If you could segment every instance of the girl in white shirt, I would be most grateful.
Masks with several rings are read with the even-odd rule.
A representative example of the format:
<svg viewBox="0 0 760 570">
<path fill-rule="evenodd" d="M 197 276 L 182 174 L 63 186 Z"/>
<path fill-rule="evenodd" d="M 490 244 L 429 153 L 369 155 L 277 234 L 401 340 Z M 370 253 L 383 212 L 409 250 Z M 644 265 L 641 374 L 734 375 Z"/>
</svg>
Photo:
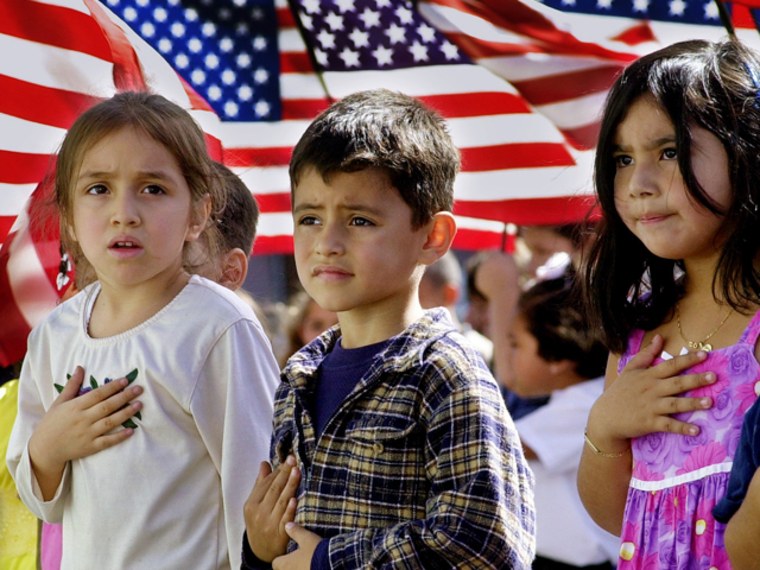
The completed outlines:
<svg viewBox="0 0 760 570">
<path fill-rule="evenodd" d="M 202 236 L 209 256 L 215 255 L 219 241 L 213 215 L 223 207 L 201 131 L 187 112 L 159 95 L 123 92 L 81 114 L 65 137 L 57 162 L 55 196 L 60 216 L 62 242 L 81 271 L 92 271 L 98 280 L 53 311 L 30 335 L 27 356 L 20 377 L 19 410 L 6 457 L 22 499 L 37 516 L 49 522 L 63 522 L 63 568 L 236 568 L 240 566 L 239 542 L 244 530 L 242 513 L 251 475 L 268 455 L 273 394 L 279 373 L 270 345 L 252 311 L 232 292 L 204 278 L 189 275 L 183 267 L 188 245 Z"/>
</svg>

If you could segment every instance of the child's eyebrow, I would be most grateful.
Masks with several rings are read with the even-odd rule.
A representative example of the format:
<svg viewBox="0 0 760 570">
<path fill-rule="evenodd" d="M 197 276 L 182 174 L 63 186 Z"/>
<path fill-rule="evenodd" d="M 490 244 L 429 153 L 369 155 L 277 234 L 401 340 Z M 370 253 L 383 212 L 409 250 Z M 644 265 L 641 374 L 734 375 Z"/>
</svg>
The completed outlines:
<svg viewBox="0 0 760 570">
<path fill-rule="evenodd" d="M 649 150 L 654 149 L 667 144 L 671 144 L 676 142 L 676 138 L 675 135 L 665 135 L 667 136 L 660 137 L 649 142 L 645 147 L 645 148 Z M 613 144 L 613 152 L 624 152 L 630 150 L 630 147 L 615 143 L 617 144 Z"/>
<path fill-rule="evenodd" d="M 301 203 L 295 204 L 294 203 L 292 211 L 295 213 L 300 212 L 306 210 L 318 210 L 324 207 L 314 203 L 303 202 L 305 203 Z"/>
<path fill-rule="evenodd" d="M 343 209 L 348 211 L 361 212 L 374 215 L 379 215 L 383 212 L 380 208 L 376 208 L 365 204 L 350 204 L 350 203 L 342 206 Z"/>
<path fill-rule="evenodd" d="M 372 207 L 364 204 L 349 204 L 342 204 L 340 207 L 341 210 L 352 212 L 361 212 L 374 215 L 379 215 L 383 212 L 381 209 Z M 325 206 L 320 204 L 304 202 L 293 206 L 293 213 L 298 213 L 305 210 L 324 210 Z"/>
<path fill-rule="evenodd" d="M 144 179 L 174 180 L 174 177 L 169 172 L 161 170 L 151 170 L 149 171 L 142 171 L 137 173 L 137 177 Z M 85 179 L 101 179 L 113 177 L 114 173 L 111 171 L 94 170 L 92 171 L 84 171 L 80 173 L 79 178 L 80 180 Z"/>
</svg>

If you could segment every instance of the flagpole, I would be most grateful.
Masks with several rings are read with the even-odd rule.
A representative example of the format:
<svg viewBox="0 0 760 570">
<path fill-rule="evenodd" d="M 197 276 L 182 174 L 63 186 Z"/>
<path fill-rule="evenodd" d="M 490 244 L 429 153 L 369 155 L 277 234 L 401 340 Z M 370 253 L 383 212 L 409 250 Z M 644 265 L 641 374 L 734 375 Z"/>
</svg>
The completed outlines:
<svg viewBox="0 0 760 570">
<path fill-rule="evenodd" d="M 721 22 L 731 38 L 736 40 L 736 35 L 734 27 L 731 21 L 731 18 L 722 0 L 715 0 Z"/>
<path fill-rule="evenodd" d="M 322 66 L 318 63 L 314 54 L 313 46 L 309 42 L 308 38 L 303 27 L 303 24 L 298 14 L 298 7 L 295 0 L 287 0 L 287 3 L 294 21 L 301 37 L 306 47 L 306 51 L 316 75 L 325 93 L 326 98 L 331 102 L 335 102 L 335 98 L 331 95 L 323 76 L 323 71 Z"/>
</svg>

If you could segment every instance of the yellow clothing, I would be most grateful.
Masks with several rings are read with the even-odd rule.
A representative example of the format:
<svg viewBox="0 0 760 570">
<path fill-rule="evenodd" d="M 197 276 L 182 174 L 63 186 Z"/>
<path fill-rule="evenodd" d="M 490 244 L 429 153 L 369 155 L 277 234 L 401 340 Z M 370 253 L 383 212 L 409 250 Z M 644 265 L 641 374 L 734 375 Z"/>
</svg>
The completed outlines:
<svg viewBox="0 0 760 570">
<path fill-rule="evenodd" d="M 0 386 L 0 457 L 3 461 L 0 465 L 0 570 L 36 570 L 36 560 L 38 520 L 26 507 L 18 497 L 15 484 L 7 468 L 5 459 L 11 431 L 17 412 L 18 380 L 12 380 Z"/>
</svg>

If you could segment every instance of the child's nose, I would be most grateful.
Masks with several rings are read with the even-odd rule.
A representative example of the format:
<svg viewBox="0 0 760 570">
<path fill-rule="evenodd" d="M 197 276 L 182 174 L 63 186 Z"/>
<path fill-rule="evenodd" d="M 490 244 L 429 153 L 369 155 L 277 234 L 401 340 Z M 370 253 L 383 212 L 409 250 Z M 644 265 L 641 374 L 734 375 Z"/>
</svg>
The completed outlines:
<svg viewBox="0 0 760 570">
<path fill-rule="evenodd" d="M 113 199 L 113 209 L 111 217 L 111 221 L 113 225 L 132 226 L 137 225 L 140 220 L 139 212 L 134 200 L 130 195 L 123 194 Z"/>
<path fill-rule="evenodd" d="M 326 223 L 319 235 L 317 242 L 317 252 L 324 256 L 340 254 L 344 251 L 343 229 L 338 224 Z"/>
<path fill-rule="evenodd" d="M 658 191 L 658 180 L 656 168 L 645 164 L 633 166 L 629 180 L 628 195 L 632 198 L 636 198 L 655 195 Z"/>
</svg>

